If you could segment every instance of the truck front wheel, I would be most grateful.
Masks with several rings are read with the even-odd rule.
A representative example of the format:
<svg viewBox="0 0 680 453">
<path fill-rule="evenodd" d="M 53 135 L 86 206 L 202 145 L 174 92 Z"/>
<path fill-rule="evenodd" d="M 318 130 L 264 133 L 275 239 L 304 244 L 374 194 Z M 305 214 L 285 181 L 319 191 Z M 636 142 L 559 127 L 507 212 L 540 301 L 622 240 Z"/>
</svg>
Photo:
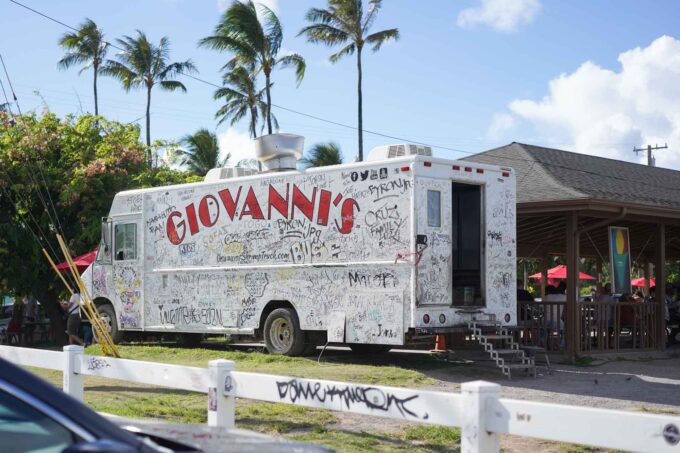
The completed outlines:
<svg viewBox="0 0 680 453">
<path fill-rule="evenodd" d="M 279 308 L 272 311 L 268 316 L 265 322 L 264 329 L 264 337 L 265 345 L 269 353 L 276 355 L 299 356 L 303 351 L 305 347 L 305 334 L 300 328 L 298 318 L 294 310 L 287 308 Z"/>
<path fill-rule="evenodd" d="M 100 317 L 104 325 L 107 329 L 114 343 L 119 343 L 123 340 L 124 332 L 119 330 L 114 308 L 110 304 L 106 303 L 97 307 Z"/>
</svg>

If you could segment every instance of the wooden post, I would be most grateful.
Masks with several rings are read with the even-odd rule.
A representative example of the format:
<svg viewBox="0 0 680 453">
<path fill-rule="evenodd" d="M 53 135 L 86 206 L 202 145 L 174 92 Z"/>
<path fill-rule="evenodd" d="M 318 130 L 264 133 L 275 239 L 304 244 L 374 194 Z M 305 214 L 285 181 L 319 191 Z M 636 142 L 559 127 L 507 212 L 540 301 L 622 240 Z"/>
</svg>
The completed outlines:
<svg viewBox="0 0 680 453">
<path fill-rule="evenodd" d="M 500 385 L 483 381 L 464 382 L 461 386 L 462 406 L 461 441 L 461 453 L 496 453 L 500 451 L 500 433 L 489 431 L 486 426 L 486 421 L 492 417 L 491 409 L 500 396 Z"/>
<path fill-rule="evenodd" d="M 564 327 L 565 329 L 567 354 L 569 358 L 575 358 L 578 351 L 577 344 L 577 328 L 578 321 L 576 321 L 579 283 L 579 250 L 578 215 L 576 211 L 570 211 L 566 218 L 566 255 L 567 277 L 566 308 Z"/>
<path fill-rule="evenodd" d="M 644 271 L 643 269 L 645 279 L 644 292 L 645 297 L 649 297 L 650 291 L 650 279 L 652 275 L 651 268 L 651 263 L 649 259 L 650 258 L 645 258 Z"/>
<path fill-rule="evenodd" d="M 541 259 L 541 297 L 543 301 L 545 300 L 547 283 L 548 267 L 549 256 L 546 252 Z"/>
<path fill-rule="evenodd" d="M 601 280 L 603 272 L 603 264 L 602 260 L 599 256 L 596 260 L 596 271 L 597 275 L 596 286 L 596 290 L 598 295 L 602 293 L 603 285 Z"/>
<path fill-rule="evenodd" d="M 666 271 L 665 264 L 666 260 L 665 247 L 665 225 L 658 222 L 656 230 L 655 255 L 655 275 L 656 279 L 655 290 L 655 300 L 657 312 L 657 326 L 658 342 L 657 349 L 664 350 L 666 345 L 665 298 L 665 291 Z"/>
<path fill-rule="evenodd" d="M 208 425 L 229 428 L 234 428 L 235 422 L 235 407 L 234 386 L 233 380 L 230 373 L 235 370 L 235 362 L 221 359 L 209 361 L 210 386 L 208 390 Z"/>
<path fill-rule="evenodd" d="M 81 373 L 81 364 L 84 348 L 78 345 L 68 345 L 63 348 L 64 365 L 63 372 L 63 392 L 80 401 L 83 401 L 84 383 L 83 375 Z"/>
</svg>

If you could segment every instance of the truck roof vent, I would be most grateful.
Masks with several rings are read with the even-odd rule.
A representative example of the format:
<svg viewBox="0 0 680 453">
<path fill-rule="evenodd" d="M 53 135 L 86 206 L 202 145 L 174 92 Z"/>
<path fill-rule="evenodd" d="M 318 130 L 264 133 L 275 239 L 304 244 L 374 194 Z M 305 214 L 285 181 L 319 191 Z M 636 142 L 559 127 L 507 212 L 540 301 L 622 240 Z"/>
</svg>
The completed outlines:
<svg viewBox="0 0 680 453">
<path fill-rule="evenodd" d="M 393 145 L 384 145 L 373 148 L 369 153 L 366 161 L 378 161 L 398 157 L 413 155 L 418 155 L 432 157 L 432 149 L 428 146 L 413 144 L 395 144 Z"/>
<path fill-rule="evenodd" d="M 304 137 L 298 135 L 279 133 L 259 137 L 254 140 L 255 156 L 262 164 L 263 171 L 270 172 L 292 170 L 296 169 L 297 160 L 301 158 L 304 145 Z"/>
<path fill-rule="evenodd" d="M 205 182 L 213 181 L 217 181 L 225 179 L 229 179 L 238 177 L 249 176 L 259 173 L 257 169 L 253 168 L 249 168 L 236 166 L 237 167 L 224 167 L 211 169 L 206 175 L 204 179 Z"/>
</svg>

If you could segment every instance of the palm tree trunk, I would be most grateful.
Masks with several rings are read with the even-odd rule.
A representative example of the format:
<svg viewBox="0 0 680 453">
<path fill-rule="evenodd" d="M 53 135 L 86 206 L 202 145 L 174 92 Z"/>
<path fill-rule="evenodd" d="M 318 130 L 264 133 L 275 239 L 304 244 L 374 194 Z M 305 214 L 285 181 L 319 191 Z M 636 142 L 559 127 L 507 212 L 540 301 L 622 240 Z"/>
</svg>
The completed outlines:
<svg viewBox="0 0 680 453">
<path fill-rule="evenodd" d="M 358 159 L 360 162 L 363 161 L 363 125 L 362 102 L 362 71 L 361 54 L 362 50 L 359 45 L 357 48 L 357 58 L 358 80 Z"/>
<path fill-rule="evenodd" d="M 94 91 L 94 97 L 95 115 L 98 116 L 98 102 L 97 83 L 98 69 L 98 65 L 94 65 L 94 81 L 93 85 Z"/>
<path fill-rule="evenodd" d="M 257 138 L 257 109 L 252 107 L 250 112 L 251 116 L 250 127 L 251 138 Z"/>
<path fill-rule="evenodd" d="M 150 139 L 150 113 L 151 91 L 152 86 L 147 86 L 147 94 L 146 117 L 146 141 L 148 149 L 148 153 L 149 165 L 152 166 L 151 154 Z"/>
<path fill-rule="evenodd" d="M 270 81 L 270 75 L 269 71 L 265 71 L 266 81 L 266 86 L 267 108 L 267 122 L 268 134 L 272 134 L 271 110 L 271 104 Z"/>
</svg>

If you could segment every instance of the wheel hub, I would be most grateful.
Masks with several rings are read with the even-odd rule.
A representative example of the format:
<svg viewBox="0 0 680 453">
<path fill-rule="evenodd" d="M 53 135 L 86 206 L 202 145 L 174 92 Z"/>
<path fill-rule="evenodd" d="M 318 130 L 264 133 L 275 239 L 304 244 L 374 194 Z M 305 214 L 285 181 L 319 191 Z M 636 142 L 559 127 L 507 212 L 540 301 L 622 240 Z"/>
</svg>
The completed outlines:
<svg viewBox="0 0 680 453">
<path fill-rule="evenodd" d="M 286 319 L 279 318 L 273 321 L 270 330 L 270 339 L 274 347 L 278 350 L 284 352 L 290 348 L 292 341 L 292 327 Z"/>
</svg>

